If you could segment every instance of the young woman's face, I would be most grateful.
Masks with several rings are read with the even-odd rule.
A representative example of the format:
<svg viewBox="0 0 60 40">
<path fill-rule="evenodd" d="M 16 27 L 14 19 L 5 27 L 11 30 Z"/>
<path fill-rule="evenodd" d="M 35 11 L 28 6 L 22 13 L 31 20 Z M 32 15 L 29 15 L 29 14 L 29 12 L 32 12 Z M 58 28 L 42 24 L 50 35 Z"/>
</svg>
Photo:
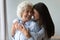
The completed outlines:
<svg viewBox="0 0 60 40">
<path fill-rule="evenodd" d="M 29 7 L 25 9 L 22 13 L 22 17 L 23 21 L 27 21 L 31 19 L 32 13 L 32 7 Z"/>
<path fill-rule="evenodd" d="M 34 18 L 35 20 L 39 20 L 40 19 L 39 15 L 40 16 L 37 10 L 35 8 L 34 11 Z"/>
</svg>

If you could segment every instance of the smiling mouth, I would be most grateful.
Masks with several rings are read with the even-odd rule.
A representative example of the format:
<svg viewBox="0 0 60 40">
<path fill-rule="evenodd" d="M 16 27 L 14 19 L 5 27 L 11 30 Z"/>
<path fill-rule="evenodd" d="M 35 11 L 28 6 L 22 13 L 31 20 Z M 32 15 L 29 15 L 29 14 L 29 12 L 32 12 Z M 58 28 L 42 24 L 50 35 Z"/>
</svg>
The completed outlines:
<svg viewBox="0 0 60 40">
<path fill-rule="evenodd" d="M 30 16 L 29 16 L 27 17 L 26 18 L 26 19 L 30 19 Z"/>
<path fill-rule="evenodd" d="M 30 18 L 32 16 L 26 16 L 26 18 Z"/>
</svg>

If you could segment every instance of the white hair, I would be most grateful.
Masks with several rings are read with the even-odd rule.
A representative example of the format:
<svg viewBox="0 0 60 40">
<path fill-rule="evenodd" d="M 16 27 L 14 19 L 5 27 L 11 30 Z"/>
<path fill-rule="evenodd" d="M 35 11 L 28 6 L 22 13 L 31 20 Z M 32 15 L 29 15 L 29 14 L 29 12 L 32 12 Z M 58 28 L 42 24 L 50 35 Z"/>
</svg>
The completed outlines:
<svg viewBox="0 0 60 40">
<path fill-rule="evenodd" d="M 27 1 L 24 1 L 18 5 L 17 8 L 17 15 L 20 19 L 21 17 L 21 13 L 22 15 L 23 10 L 29 6 L 33 7 L 32 3 L 31 3 Z"/>
</svg>

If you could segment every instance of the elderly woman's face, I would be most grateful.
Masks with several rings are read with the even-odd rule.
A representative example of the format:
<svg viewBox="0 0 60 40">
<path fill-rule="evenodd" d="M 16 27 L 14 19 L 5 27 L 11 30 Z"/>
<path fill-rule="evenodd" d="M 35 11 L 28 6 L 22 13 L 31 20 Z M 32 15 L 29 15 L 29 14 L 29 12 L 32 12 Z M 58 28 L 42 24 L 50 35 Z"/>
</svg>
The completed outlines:
<svg viewBox="0 0 60 40">
<path fill-rule="evenodd" d="M 35 20 L 39 20 L 40 19 L 39 15 L 40 16 L 37 10 L 35 8 L 34 11 L 34 18 Z"/>
<path fill-rule="evenodd" d="M 27 8 L 23 11 L 22 16 L 23 21 L 27 21 L 31 19 L 32 13 L 32 7 L 29 7 Z"/>
</svg>

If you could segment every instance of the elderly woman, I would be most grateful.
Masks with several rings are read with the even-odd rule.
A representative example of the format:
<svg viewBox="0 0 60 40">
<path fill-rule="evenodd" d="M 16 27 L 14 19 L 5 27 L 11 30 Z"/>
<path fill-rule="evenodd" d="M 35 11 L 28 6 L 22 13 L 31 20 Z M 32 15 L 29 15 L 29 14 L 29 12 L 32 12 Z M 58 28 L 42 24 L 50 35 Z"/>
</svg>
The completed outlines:
<svg viewBox="0 0 60 40">
<path fill-rule="evenodd" d="M 36 22 L 32 21 L 31 18 L 33 14 L 32 12 L 33 10 L 32 11 L 33 7 L 32 4 L 29 2 L 24 1 L 23 3 L 22 1 L 22 3 L 18 5 L 17 12 L 17 14 L 18 18 L 13 21 L 12 30 L 12 36 L 14 40 L 39 40 L 37 39 L 39 36 L 41 31 L 39 30 L 41 29 Z"/>
</svg>

